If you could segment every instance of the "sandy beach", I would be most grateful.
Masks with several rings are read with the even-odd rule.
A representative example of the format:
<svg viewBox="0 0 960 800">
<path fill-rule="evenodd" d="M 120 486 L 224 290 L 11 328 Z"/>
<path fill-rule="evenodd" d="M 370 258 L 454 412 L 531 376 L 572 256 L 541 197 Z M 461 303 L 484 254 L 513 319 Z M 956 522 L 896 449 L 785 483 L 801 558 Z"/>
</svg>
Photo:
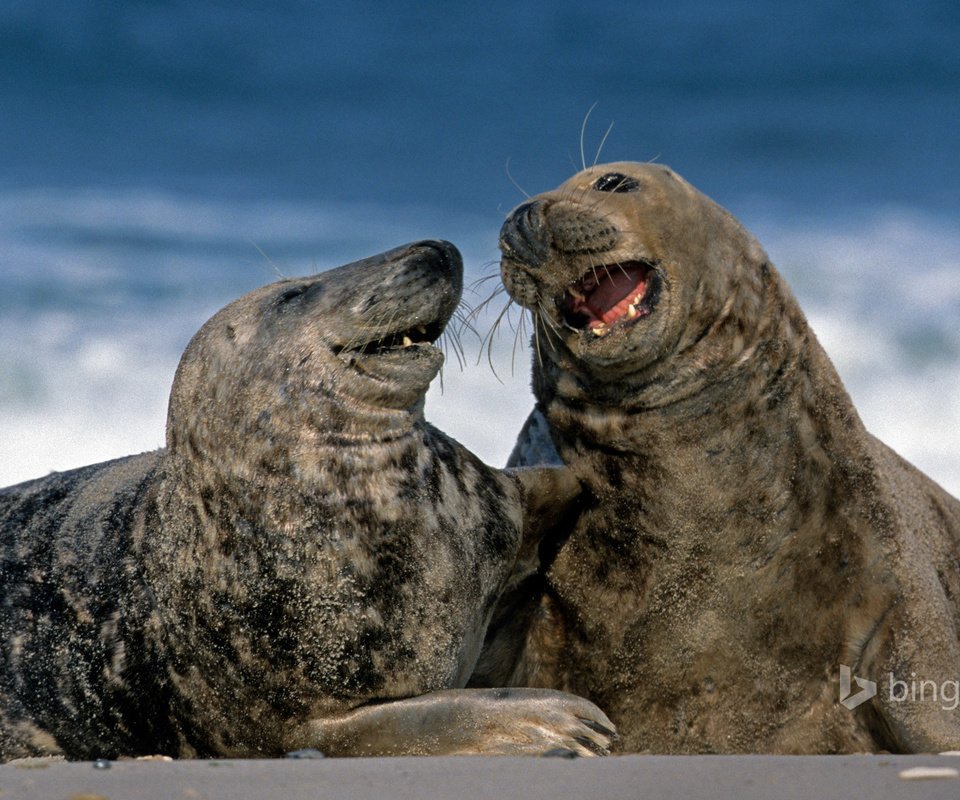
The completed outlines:
<svg viewBox="0 0 960 800">
<path fill-rule="evenodd" d="M 389 797 L 395 800 L 428 800 L 432 798 L 554 800 L 566 797 L 611 798 L 734 798 L 738 800 L 847 797 L 932 799 L 960 797 L 960 757 L 954 756 L 630 756 L 577 760 L 470 757 L 424 758 L 141 762 L 129 761 L 109 762 L 109 768 L 97 768 L 90 762 L 36 761 L 0 766 L 0 799 L 147 800 L 186 798 L 245 800 L 249 798 L 283 798 L 289 800 L 335 797 L 344 800 Z"/>
</svg>

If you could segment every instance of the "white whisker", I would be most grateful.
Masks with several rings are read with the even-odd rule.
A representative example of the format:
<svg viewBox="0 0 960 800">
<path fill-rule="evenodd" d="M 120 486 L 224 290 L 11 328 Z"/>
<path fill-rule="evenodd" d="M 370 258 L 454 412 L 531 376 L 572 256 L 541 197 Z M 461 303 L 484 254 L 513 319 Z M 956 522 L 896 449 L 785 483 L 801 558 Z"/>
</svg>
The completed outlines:
<svg viewBox="0 0 960 800">
<path fill-rule="evenodd" d="M 584 140 L 587 123 L 591 114 L 596 107 L 599 101 L 593 103 L 593 104 L 587 112 L 582 123 L 580 133 L 580 143 L 581 169 L 586 169 Z"/>
</svg>

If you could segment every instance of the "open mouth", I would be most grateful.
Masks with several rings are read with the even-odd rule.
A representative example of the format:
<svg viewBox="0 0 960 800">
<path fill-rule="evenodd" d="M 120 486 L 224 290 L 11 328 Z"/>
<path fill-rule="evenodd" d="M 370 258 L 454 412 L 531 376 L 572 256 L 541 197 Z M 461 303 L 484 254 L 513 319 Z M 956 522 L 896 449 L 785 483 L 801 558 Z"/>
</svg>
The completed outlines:
<svg viewBox="0 0 960 800">
<path fill-rule="evenodd" d="M 645 261 L 628 261 L 620 263 L 599 266 L 592 269 L 584 276 L 569 286 L 557 303 L 566 325 L 577 330 L 587 330 L 599 337 L 606 335 L 613 327 L 631 324 L 651 313 L 659 297 L 660 279 L 654 265 Z"/>
<path fill-rule="evenodd" d="M 443 325 L 439 322 L 424 323 L 411 328 L 387 334 L 380 338 L 350 345 L 334 348 L 335 354 L 346 353 L 362 355 L 383 355 L 402 351 L 407 348 L 413 348 L 419 345 L 433 345 L 443 332 Z"/>
</svg>

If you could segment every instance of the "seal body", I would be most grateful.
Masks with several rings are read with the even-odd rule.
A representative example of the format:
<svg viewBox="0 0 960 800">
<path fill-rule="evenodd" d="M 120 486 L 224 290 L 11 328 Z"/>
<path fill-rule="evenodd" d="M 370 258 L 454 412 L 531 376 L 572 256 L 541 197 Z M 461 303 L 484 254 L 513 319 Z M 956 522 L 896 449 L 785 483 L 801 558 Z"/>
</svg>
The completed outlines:
<svg viewBox="0 0 960 800">
<path fill-rule="evenodd" d="M 423 398 L 444 357 L 434 344 L 460 300 L 462 264 L 455 247 L 443 242 L 421 242 L 308 278 L 283 281 L 254 291 L 224 308 L 202 327 L 183 354 L 171 392 L 165 449 L 31 481 L 0 492 L 0 758 L 52 754 L 83 758 L 162 753 L 178 756 L 270 756 L 307 747 L 335 754 L 576 751 L 604 752 L 611 734 L 603 714 L 585 701 L 555 692 L 481 692 L 461 689 L 473 669 L 496 596 L 537 539 L 523 540 L 524 504 L 536 507 L 541 492 L 574 495 L 580 488 L 571 476 L 545 471 L 510 474 L 491 469 L 423 419 Z"/>
<path fill-rule="evenodd" d="M 495 681 L 576 691 L 602 705 L 618 726 L 625 751 L 822 753 L 872 750 L 931 751 L 960 748 L 960 712 L 943 694 L 960 675 L 960 503 L 868 433 L 790 291 L 754 238 L 728 213 L 662 165 L 619 163 L 592 167 L 513 211 L 501 229 L 502 277 L 512 298 L 534 313 L 538 357 L 532 377 L 537 406 L 520 436 L 511 464 L 566 461 L 589 488 L 590 500 L 562 540 L 549 552 L 540 575 L 508 595 L 497 613 L 476 682 Z M 909 697 L 896 682 L 926 681 L 926 698 Z"/>
</svg>

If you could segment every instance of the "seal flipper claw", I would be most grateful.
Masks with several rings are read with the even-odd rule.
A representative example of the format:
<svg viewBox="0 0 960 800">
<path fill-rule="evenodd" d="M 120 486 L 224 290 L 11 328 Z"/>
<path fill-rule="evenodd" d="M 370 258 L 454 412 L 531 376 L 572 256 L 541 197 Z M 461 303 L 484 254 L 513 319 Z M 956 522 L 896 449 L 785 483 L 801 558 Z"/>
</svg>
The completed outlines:
<svg viewBox="0 0 960 800">
<path fill-rule="evenodd" d="M 609 749 L 602 747 L 589 738 L 581 736 L 577 736 L 573 739 L 583 747 L 590 751 L 593 755 L 604 756 L 609 754 Z"/>
<path fill-rule="evenodd" d="M 613 739 L 617 738 L 616 730 L 601 723 L 588 719 L 581 718 L 580 722 L 592 730 L 606 737 Z"/>
<path fill-rule="evenodd" d="M 576 751 L 566 748 L 554 748 L 542 754 L 542 757 L 546 758 L 551 757 L 561 758 L 569 760 L 573 760 L 579 758 L 580 756 Z"/>
</svg>

